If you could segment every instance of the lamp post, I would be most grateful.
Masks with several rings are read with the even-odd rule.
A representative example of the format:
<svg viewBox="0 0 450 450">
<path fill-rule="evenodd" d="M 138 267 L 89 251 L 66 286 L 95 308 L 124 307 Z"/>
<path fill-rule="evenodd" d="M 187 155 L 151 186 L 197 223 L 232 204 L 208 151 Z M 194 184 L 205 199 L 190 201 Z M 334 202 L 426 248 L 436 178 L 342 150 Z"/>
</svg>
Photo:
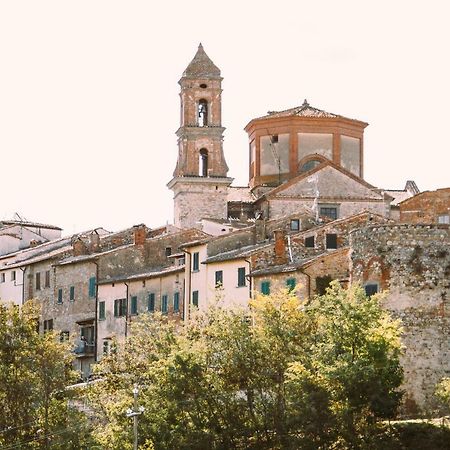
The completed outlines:
<svg viewBox="0 0 450 450">
<path fill-rule="evenodd" d="M 134 442 L 133 449 L 136 450 L 138 449 L 138 416 L 144 412 L 144 407 L 138 407 L 138 395 L 139 391 L 137 386 L 135 383 L 133 390 L 134 401 L 133 405 L 133 409 L 128 409 L 125 416 L 133 418 L 133 426 Z"/>
</svg>

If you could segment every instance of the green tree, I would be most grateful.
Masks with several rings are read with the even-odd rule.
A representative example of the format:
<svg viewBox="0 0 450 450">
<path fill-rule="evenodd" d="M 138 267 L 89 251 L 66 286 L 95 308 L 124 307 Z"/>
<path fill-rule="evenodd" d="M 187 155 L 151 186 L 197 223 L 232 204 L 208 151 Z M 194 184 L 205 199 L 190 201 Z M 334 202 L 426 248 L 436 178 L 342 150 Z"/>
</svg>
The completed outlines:
<svg viewBox="0 0 450 450">
<path fill-rule="evenodd" d="M 132 427 L 124 412 L 132 405 L 132 387 L 135 382 L 141 386 L 139 402 L 146 410 L 139 420 L 140 442 L 153 443 L 155 449 L 231 449 L 235 448 L 306 449 L 361 447 L 370 435 L 370 430 L 378 419 L 393 415 L 400 399 L 397 389 L 401 381 L 401 371 L 398 360 L 400 350 L 398 325 L 381 308 L 377 298 L 367 298 L 361 289 L 342 290 L 337 284 L 333 284 L 326 294 L 310 303 L 299 301 L 293 292 L 281 291 L 268 296 L 259 296 L 252 302 L 249 311 L 212 308 L 204 314 L 198 313 L 188 324 L 175 324 L 162 315 L 144 316 L 133 325 L 131 336 L 112 354 L 104 359 L 97 369 L 103 380 L 90 389 L 89 398 L 98 415 L 98 426 L 95 431 L 97 442 L 108 449 L 131 449 Z"/>
<path fill-rule="evenodd" d="M 58 336 L 54 333 L 39 334 L 37 329 L 39 309 L 34 303 L 28 302 L 20 308 L 12 304 L 0 304 L 0 447 L 7 449 L 11 448 L 30 449 L 41 448 L 45 449 L 80 448 L 87 435 L 86 423 L 82 414 L 69 406 L 69 392 L 65 388 L 75 379 L 76 373 L 70 369 L 72 357 L 68 344 L 59 342 Z"/>
</svg>

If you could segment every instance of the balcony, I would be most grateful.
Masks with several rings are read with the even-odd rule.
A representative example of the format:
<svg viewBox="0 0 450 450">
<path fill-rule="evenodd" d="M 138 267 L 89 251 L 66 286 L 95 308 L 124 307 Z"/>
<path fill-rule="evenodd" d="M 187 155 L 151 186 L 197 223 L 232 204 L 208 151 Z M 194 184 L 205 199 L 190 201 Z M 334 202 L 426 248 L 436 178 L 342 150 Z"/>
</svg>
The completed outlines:
<svg viewBox="0 0 450 450">
<path fill-rule="evenodd" d="M 75 354 L 77 358 L 92 356 L 94 355 L 95 346 L 94 342 L 89 342 L 82 339 L 81 339 L 76 342 L 75 347 L 73 351 Z"/>
</svg>

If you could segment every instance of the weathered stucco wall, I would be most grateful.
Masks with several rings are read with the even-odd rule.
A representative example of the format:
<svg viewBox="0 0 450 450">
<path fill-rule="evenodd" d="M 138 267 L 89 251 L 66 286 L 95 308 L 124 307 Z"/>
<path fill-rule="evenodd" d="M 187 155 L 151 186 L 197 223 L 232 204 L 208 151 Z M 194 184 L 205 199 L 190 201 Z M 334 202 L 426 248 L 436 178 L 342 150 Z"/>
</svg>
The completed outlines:
<svg viewBox="0 0 450 450">
<path fill-rule="evenodd" d="M 450 375 L 450 317 L 449 313 L 450 287 L 450 238 L 448 225 L 375 225 L 352 231 L 350 240 L 352 248 L 351 263 L 351 282 L 376 283 L 383 289 L 388 289 L 388 294 L 383 305 L 402 321 L 404 330 L 402 339 L 406 349 L 402 360 L 405 376 L 405 411 L 411 413 L 420 410 L 424 411 L 435 406 L 434 392 L 436 383 L 443 377 Z"/>
</svg>

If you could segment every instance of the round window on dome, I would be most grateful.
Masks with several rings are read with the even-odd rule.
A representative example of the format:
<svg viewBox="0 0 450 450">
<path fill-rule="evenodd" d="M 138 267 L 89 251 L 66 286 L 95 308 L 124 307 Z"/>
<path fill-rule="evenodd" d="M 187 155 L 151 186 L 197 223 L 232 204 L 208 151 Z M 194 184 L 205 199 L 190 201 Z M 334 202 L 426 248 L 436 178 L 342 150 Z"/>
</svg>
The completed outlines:
<svg viewBox="0 0 450 450">
<path fill-rule="evenodd" d="M 320 160 L 312 159 L 314 160 L 310 160 L 303 164 L 300 169 L 300 172 L 307 172 L 313 169 L 318 166 L 321 162 Z"/>
</svg>

